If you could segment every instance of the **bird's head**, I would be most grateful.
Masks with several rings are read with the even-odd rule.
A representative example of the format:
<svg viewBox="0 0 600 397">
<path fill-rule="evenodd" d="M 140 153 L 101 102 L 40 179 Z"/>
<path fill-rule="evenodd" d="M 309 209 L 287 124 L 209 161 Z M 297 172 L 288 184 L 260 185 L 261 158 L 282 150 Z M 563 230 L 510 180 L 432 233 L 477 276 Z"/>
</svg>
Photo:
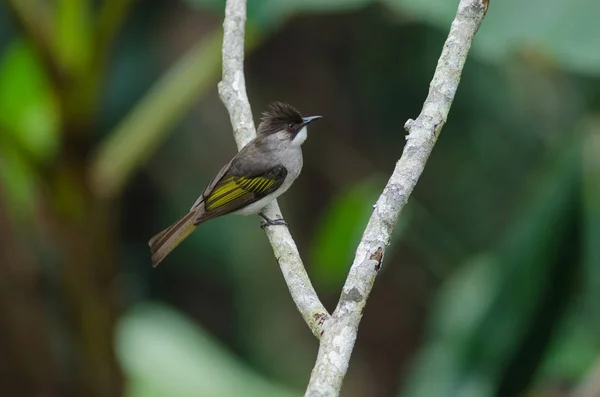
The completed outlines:
<svg viewBox="0 0 600 397">
<path fill-rule="evenodd" d="M 292 106 L 286 103 L 280 102 L 275 102 L 270 104 L 267 110 L 263 113 L 259 127 L 257 132 L 259 136 L 266 136 L 276 134 L 282 139 L 295 146 L 300 146 L 306 140 L 307 134 L 307 125 L 316 120 L 322 118 L 322 116 L 314 116 L 304 117 Z"/>
</svg>

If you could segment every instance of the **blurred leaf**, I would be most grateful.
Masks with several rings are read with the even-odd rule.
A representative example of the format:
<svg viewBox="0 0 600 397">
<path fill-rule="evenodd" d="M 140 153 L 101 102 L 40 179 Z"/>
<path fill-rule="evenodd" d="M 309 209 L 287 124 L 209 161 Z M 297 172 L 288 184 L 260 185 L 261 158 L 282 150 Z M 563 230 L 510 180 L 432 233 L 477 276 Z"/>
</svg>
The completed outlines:
<svg viewBox="0 0 600 397">
<path fill-rule="evenodd" d="M 321 218 L 313 241 L 312 254 L 312 261 L 315 281 L 328 288 L 334 289 L 343 283 L 353 259 L 356 248 L 370 216 L 373 211 L 373 207 L 385 184 L 382 178 L 376 177 L 361 181 L 343 192 L 331 202 Z M 404 226 L 407 222 L 408 214 L 406 210 L 399 221 L 398 229 L 394 235 L 398 239 Z"/>
<path fill-rule="evenodd" d="M 372 2 L 372 0 L 288 0 L 284 1 L 278 0 L 263 0 L 259 1 L 249 1 L 247 5 L 247 13 L 249 22 L 252 26 L 257 27 L 264 31 L 281 24 L 288 18 L 295 14 L 308 13 L 338 12 L 352 9 L 356 9 Z M 187 2 L 196 6 L 207 8 L 224 12 L 225 6 L 225 0 L 186 0 Z"/>
<path fill-rule="evenodd" d="M 278 385 L 261 377 L 242 363 L 202 329 L 180 314 L 166 307 L 154 304 L 145 304 L 130 310 L 121 320 L 117 329 L 116 343 L 117 354 L 127 378 L 126 397 L 161 397 L 165 396 L 180 397 L 229 397 L 298 396 L 302 394 Z"/>
<path fill-rule="evenodd" d="M 58 65 L 56 65 L 56 43 L 53 31 L 52 18 L 53 16 L 54 2 L 35 0 L 6 0 L 5 4 L 16 21 L 23 29 L 23 33 L 28 37 L 36 48 L 38 54 L 41 60 L 43 60 L 48 72 L 53 78 L 60 74 Z"/>
<path fill-rule="evenodd" d="M 93 158 L 90 170 L 90 176 L 93 188 L 101 196 L 110 197 L 118 194 L 122 187 L 130 177 L 154 151 L 171 130 L 173 126 L 201 95 L 206 92 L 217 81 L 220 71 L 222 34 L 214 33 L 193 49 L 161 78 L 150 91 L 100 145 Z"/>
<path fill-rule="evenodd" d="M 584 272 L 586 303 L 586 309 L 589 313 L 588 320 L 600 335 L 600 215 L 600 118 L 596 117 L 587 121 L 584 132 L 586 136 L 583 154 L 583 220 L 585 252 L 584 263 Z"/>
<path fill-rule="evenodd" d="M 57 19 L 56 24 L 56 46 L 61 63 L 64 68 L 78 75 L 89 71 L 92 49 L 92 30 L 91 5 L 89 0 L 58 0 L 55 14 Z"/>
<path fill-rule="evenodd" d="M 481 365 L 481 360 L 469 361 L 469 351 L 479 342 L 482 324 L 488 319 L 502 287 L 501 267 L 492 256 L 483 256 L 472 260 L 461 268 L 445 285 L 437 298 L 437 303 L 432 315 L 431 336 L 415 359 L 413 370 L 409 374 L 406 385 L 400 395 L 413 397 L 438 396 L 469 396 L 475 382 L 479 393 L 473 394 L 478 397 L 494 396 L 494 380 L 477 374 L 477 365 Z M 483 372 L 487 368 L 480 368 Z"/>
<path fill-rule="evenodd" d="M 97 22 L 95 32 L 95 55 L 102 63 L 102 58 L 107 56 L 110 48 L 116 36 L 130 12 L 137 0 L 105 0 L 102 4 L 97 12 Z"/>
<path fill-rule="evenodd" d="M 261 26 L 269 25 L 274 26 L 295 14 L 308 13 L 339 12 L 351 9 L 355 9 L 371 2 L 371 0 L 289 0 L 285 1 L 277 0 L 265 0 L 257 2 L 249 2 L 249 6 L 248 13 L 250 20 Z"/>
<path fill-rule="evenodd" d="M 31 167 L 31 164 L 13 146 L 6 144 L 5 139 L 0 138 L 0 179 L 2 194 L 6 197 L 10 210 L 18 216 L 26 216 L 32 213 L 35 202 L 35 174 Z"/>
<path fill-rule="evenodd" d="M 473 44 L 474 54 L 494 63 L 504 63 L 512 56 L 523 51 L 537 54 L 541 59 L 545 59 L 581 73 L 597 75 L 600 71 L 600 51 L 596 51 L 600 40 L 600 30 L 597 26 L 597 17 L 600 13 L 600 3 L 596 0 L 551 1 L 543 0 L 534 0 L 525 2 L 518 0 L 505 0 L 491 3 L 489 10 Z M 400 12 L 410 12 L 415 16 L 444 30 L 448 30 L 457 10 L 458 1 L 436 0 L 382 0 Z M 506 28 L 509 20 L 511 28 Z"/>
<path fill-rule="evenodd" d="M 593 363 L 600 352 L 600 340 L 595 330 L 588 326 L 588 322 L 584 318 L 585 312 L 581 310 L 581 306 L 578 301 L 577 304 L 573 304 L 557 328 L 556 335 L 542 364 L 536 377 L 539 384 L 555 379 L 563 379 L 569 381 L 578 382 L 585 374 Z"/>
<path fill-rule="evenodd" d="M 573 220 L 573 206 L 577 205 L 579 182 L 579 144 L 569 148 L 561 148 L 560 160 L 550 158 L 529 204 L 507 236 L 506 241 L 494 253 L 472 260 L 447 281 L 437 297 L 437 302 L 432 312 L 429 340 L 416 360 L 413 374 L 407 378 L 407 384 L 401 396 L 495 396 L 508 364 L 526 336 L 537 314 L 555 288 L 553 277 L 557 265 L 564 269 L 565 264 L 560 254 L 570 252 Z"/>
<path fill-rule="evenodd" d="M 59 119 L 58 105 L 40 62 L 31 48 L 25 42 L 18 40 L 11 43 L 6 49 L 0 63 L 0 128 L 6 131 L 18 147 L 26 152 L 37 160 L 46 159 L 54 155 L 58 147 Z"/>
<path fill-rule="evenodd" d="M 508 58 L 522 51 L 533 52 L 544 58 L 581 73 L 598 74 L 600 70 L 600 51 L 596 51 L 600 38 L 600 29 L 597 29 L 597 15 L 600 15 L 600 2 L 595 0 L 553 1 L 535 0 L 524 3 L 519 0 L 505 0 L 491 3 L 489 11 L 473 45 L 475 54 L 492 63 L 505 63 Z M 322 13 L 331 11 L 340 12 L 358 8 L 374 3 L 382 3 L 401 13 L 409 13 L 426 22 L 447 31 L 457 11 L 458 1 L 437 0 L 311 0 L 264 0 L 248 2 L 248 17 L 250 22 L 267 29 L 272 26 L 280 23 L 293 14 L 308 12 Z M 225 5 L 225 0 L 186 0 L 191 4 L 222 11 Z M 510 21 L 511 28 L 507 29 L 507 21 Z"/>
<path fill-rule="evenodd" d="M 406 233 L 404 241 L 423 258 L 423 265 L 432 275 L 441 280 L 446 278 L 457 263 L 462 261 L 467 257 L 467 253 L 463 243 L 453 230 L 448 229 L 442 222 L 414 197 L 411 198 L 404 211 L 410 210 L 410 233 Z M 436 250 L 431 250 L 431 241 L 436 241 Z"/>
</svg>

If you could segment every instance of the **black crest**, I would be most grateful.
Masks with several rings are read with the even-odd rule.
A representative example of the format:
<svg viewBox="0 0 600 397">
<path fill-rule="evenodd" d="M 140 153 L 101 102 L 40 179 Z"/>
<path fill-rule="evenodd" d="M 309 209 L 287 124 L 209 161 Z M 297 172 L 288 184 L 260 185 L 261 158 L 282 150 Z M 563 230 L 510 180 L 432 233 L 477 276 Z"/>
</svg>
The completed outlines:
<svg viewBox="0 0 600 397">
<path fill-rule="evenodd" d="M 282 102 L 274 102 L 269 105 L 267 110 L 262 115 L 261 122 L 258 128 L 258 135 L 269 135 L 285 129 L 290 130 L 294 128 L 294 127 L 303 123 L 302 117 L 299 111 L 289 104 Z"/>
</svg>

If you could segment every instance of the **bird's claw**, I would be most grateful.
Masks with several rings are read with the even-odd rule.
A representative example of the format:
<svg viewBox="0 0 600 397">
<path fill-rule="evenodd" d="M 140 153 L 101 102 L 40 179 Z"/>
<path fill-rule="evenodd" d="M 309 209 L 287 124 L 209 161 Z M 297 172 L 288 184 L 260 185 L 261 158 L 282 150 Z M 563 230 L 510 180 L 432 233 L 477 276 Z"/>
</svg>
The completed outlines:
<svg viewBox="0 0 600 397">
<path fill-rule="evenodd" d="M 265 215 L 261 213 L 259 214 L 263 219 L 263 221 L 261 221 L 261 228 L 264 229 L 269 226 L 284 226 L 288 227 L 288 225 L 286 221 L 282 218 L 275 219 L 271 219 L 265 216 Z"/>
</svg>

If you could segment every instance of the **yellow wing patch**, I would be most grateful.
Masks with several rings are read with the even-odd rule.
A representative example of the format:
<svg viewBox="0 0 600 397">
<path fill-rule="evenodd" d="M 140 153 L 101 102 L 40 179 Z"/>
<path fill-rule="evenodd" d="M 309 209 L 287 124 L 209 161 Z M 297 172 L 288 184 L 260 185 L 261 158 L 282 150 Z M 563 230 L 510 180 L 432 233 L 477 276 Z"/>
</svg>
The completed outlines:
<svg viewBox="0 0 600 397">
<path fill-rule="evenodd" d="M 262 193 L 268 190 L 277 180 L 263 177 L 248 178 L 241 176 L 243 177 L 228 177 L 221 181 L 210 194 L 205 201 L 205 207 L 207 211 L 213 211 L 245 195 L 251 195 L 255 193 Z"/>
</svg>

